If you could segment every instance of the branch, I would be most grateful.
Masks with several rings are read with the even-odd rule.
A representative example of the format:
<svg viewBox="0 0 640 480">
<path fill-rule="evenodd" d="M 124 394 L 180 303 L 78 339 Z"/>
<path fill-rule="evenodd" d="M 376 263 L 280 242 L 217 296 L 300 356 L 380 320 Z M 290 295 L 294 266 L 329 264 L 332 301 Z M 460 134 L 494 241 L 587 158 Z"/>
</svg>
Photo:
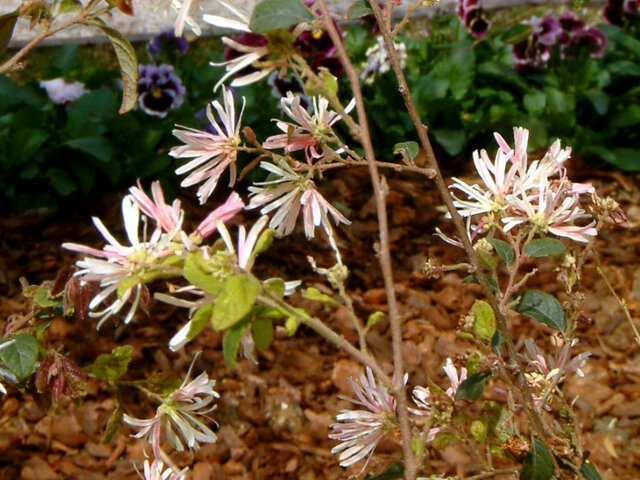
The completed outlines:
<svg viewBox="0 0 640 480">
<path fill-rule="evenodd" d="M 394 389 L 395 397 L 398 404 L 398 416 L 400 427 L 405 468 L 405 479 L 410 480 L 416 479 L 416 465 L 412 447 L 412 434 L 409 419 L 406 393 L 403 382 L 404 373 L 402 351 L 402 321 L 399 314 L 393 277 L 387 216 L 385 192 L 382 186 L 371 139 L 368 124 L 358 73 L 350 62 L 341 37 L 334 24 L 327 8 L 325 0 L 318 0 L 318 5 L 321 9 L 325 28 L 337 50 L 338 54 L 347 74 L 355 100 L 360 130 L 360 140 L 364 149 L 369 168 L 377 209 L 380 245 L 379 258 L 383 276 L 389 311 L 389 316 L 392 338 L 394 373 L 395 384 Z"/>
<path fill-rule="evenodd" d="M 498 329 L 504 338 L 510 360 L 511 366 L 516 376 L 527 411 L 537 434 L 544 442 L 546 438 L 546 430 L 541 418 L 536 410 L 532 394 L 520 364 L 515 346 L 511 337 L 504 312 L 500 308 L 498 299 L 485 278 L 484 271 L 479 262 L 468 235 L 462 218 L 454 206 L 452 197 L 445 183 L 428 136 L 427 127 L 423 125 L 419 114 L 411 96 L 406 79 L 401 67 L 401 63 L 394 45 L 393 37 L 389 29 L 377 0 L 368 0 L 381 32 L 390 62 L 399 83 L 399 91 L 403 97 L 407 109 L 416 129 L 421 144 L 426 153 L 429 166 L 435 173 L 434 181 L 442 199 L 446 205 L 467 255 L 477 274 L 483 293 L 496 314 Z"/>
</svg>

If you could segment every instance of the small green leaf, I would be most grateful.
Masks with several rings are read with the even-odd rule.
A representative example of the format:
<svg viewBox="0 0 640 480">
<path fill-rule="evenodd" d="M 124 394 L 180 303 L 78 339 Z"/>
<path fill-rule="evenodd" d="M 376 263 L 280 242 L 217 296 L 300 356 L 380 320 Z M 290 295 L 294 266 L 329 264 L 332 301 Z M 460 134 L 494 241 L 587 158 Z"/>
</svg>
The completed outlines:
<svg viewBox="0 0 640 480">
<path fill-rule="evenodd" d="M 19 17 L 19 10 L 14 11 L 0 16 L 0 55 L 6 51 L 8 44 L 13 34 L 14 28 Z"/>
<path fill-rule="evenodd" d="M 82 8 L 82 3 L 78 0 L 61 0 L 58 5 L 57 12 L 58 15 L 68 13 L 72 13 L 80 11 Z"/>
<path fill-rule="evenodd" d="M 34 301 L 38 306 L 43 308 L 54 307 L 62 305 L 62 301 L 63 301 L 61 297 L 55 298 L 51 298 L 49 294 L 50 294 L 53 285 L 43 285 L 38 287 L 33 297 Z"/>
<path fill-rule="evenodd" d="M 103 136 L 96 135 L 94 136 L 90 136 L 69 140 L 63 143 L 62 145 L 67 146 L 72 149 L 85 153 L 92 156 L 102 162 L 110 162 L 113 157 L 113 149 L 110 142 Z"/>
<path fill-rule="evenodd" d="M 285 290 L 285 283 L 283 279 L 277 278 L 272 278 L 263 282 L 264 288 L 273 294 L 277 297 L 281 299 L 283 298 Z"/>
<path fill-rule="evenodd" d="M 473 438 L 480 444 L 484 442 L 486 438 L 488 430 L 488 426 L 486 422 L 482 420 L 476 420 L 471 423 L 470 432 Z"/>
<path fill-rule="evenodd" d="M 404 478 L 404 466 L 400 463 L 393 463 L 387 470 L 380 474 L 375 476 L 367 475 L 364 480 L 391 480 Z"/>
<path fill-rule="evenodd" d="M 206 326 L 210 324 L 212 315 L 213 308 L 213 304 L 207 304 L 197 309 L 193 314 L 190 320 L 190 326 L 189 330 L 187 334 L 187 341 L 190 341 L 196 337 Z"/>
<path fill-rule="evenodd" d="M 553 466 L 552 459 L 545 445 L 540 439 L 536 438 L 533 442 L 530 450 L 525 457 L 520 474 L 520 480 L 550 480 L 553 475 Z"/>
<path fill-rule="evenodd" d="M 330 296 L 322 293 L 316 288 L 311 287 L 303 291 L 302 296 L 307 299 L 318 301 L 334 307 L 341 307 L 342 305 Z"/>
<path fill-rule="evenodd" d="M 515 311 L 533 318 L 550 327 L 559 330 L 564 331 L 566 327 L 565 315 L 561 304 L 556 298 L 544 292 L 537 290 L 529 290 L 520 294 L 520 303 L 514 307 Z"/>
<path fill-rule="evenodd" d="M 401 154 L 406 163 L 410 163 L 418 156 L 419 152 L 419 146 L 417 142 L 413 141 L 408 141 L 395 144 L 393 150 L 393 154 Z"/>
<path fill-rule="evenodd" d="M 107 381 L 115 381 L 124 375 L 132 358 L 133 352 L 133 347 L 130 345 L 126 345 L 115 348 L 110 354 L 103 354 L 99 356 L 91 367 L 92 373 L 99 379 Z"/>
<path fill-rule="evenodd" d="M 493 246 L 499 258 L 503 260 L 506 265 L 510 265 L 514 262 L 515 258 L 515 254 L 513 249 L 507 242 L 494 238 L 487 238 L 488 242 Z"/>
<path fill-rule="evenodd" d="M 263 0 L 255 6 L 249 24 L 249 28 L 253 33 L 263 34 L 275 29 L 285 29 L 297 24 L 304 22 L 312 22 L 314 18 L 310 11 L 304 6 L 300 0 Z"/>
<path fill-rule="evenodd" d="M 275 229 L 268 228 L 262 232 L 257 241 L 252 254 L 254 258 L 268 249 L 271 245 L 273 241 L 275 234 Z"/>
<path fill-rule="evenodd" d="M 350 5 L 347 9 L 345 13 L 345 19 L 350 20 L 361 18 L 368 15 L 373 14 L 371 9 L 365 0 L 357 0 Z"/>
<path fill-rule="evenodd" d="M 540 258 L 550 256 L 555 256 L 563 254 L 566 250 L 566 248 L 563 243 L 558 240 L 551 238 L 534 239 L 525 246 L 525 254 L 530 257 Z"/>
<path fill-rule="evenodd" d="M 491 340 L 491 347 L 495 354 L 500 356 L 502 354 L 502 350 L 501 345 L 504 340 L 504 338 L 500 332 L 499 330 L 496 330 Z"/>
<path fill-rule="evenodd" d="M 486 373 L 478 372 L 465 379 L 459 386 L 455 394 L 455 400 L 464 399 L 474 401 L 479 399 L 482 397 L 487 379 L 491 377 L 491 372 Z"/>
<path fill-rule="evenodd" d="M 37 360 L 39 347 L 36 338 L 31 335 L 25 334 L 19 334 L 2 340 L 0 344 L 0 359 L 19 381 L 23 380 L 33 373 Z"/>
<path fill-rule="evenodd" d="M 602 478 L 599 474 L 595 467 L 589 462 L 585 461 L 582 465 L 580 472 L 586 480 L 602 480 Z"/>
<path fill-rule="evenodd" d="M 523 100 L 524 105 L 528 113 L 532 115 L 540 115 L 543 113 L 546 103 L 546 97 L 543 92 L 537 91 L 533 91 L 535 92 L 530 92 L 524 95 Z"/>
<path fill-rule="evenodd" d="M 318 75 L 321 81 L 324 88 L 324 91 L 329 92 L 334 95 L 337 95 L 339 87 L 339 85 L 336 77 L 330 73 L 330 71 L 326 69 L 321 67 L 321 69 Z M 319 92 L 320 95 L 324 92 Z"/>
<path fill-rule="evenodd" d="M 223 284 L 222 280 L 215 278 L 205 270 L 201 250 L 197 250 L 188 255 L 185 261 L 183 273 L 184 278 L 193 285 L 211 295 L 216 296 L 218 295 Z"/>
<path fill-rule="evenodd" d="M 107 423 L 103 437 L 100 442 L 101 445 L 105 445 L 111 441 L 119 428 L 122 422 L 124 412 L 123 411 L 119 402 L 116 402 L 116 409 L 114 410 Z"/>
<path fill-rule="evenodd" d="M 224 330 L 235 325 L 239 322 L 248 314 L 255 303 L 260 289 L 260 284 L 246 275 L 236 275 L 226 279 L 219 294 L 213 309 L 211 320 L 213 328 L 217 331 Z"/>
<path fill-rule="evenodd" d="M 121 72 L 122 79 L 123 97 L 119 113 L 123 114 L 133 109 L 137 101 L 138 67 L 138 61 L 133 46 L 123 34 L 99 21 L 93 21 L 88 24 L 99 27 L 105 34 L 110 41 L 119 63 Z"/>
<path fill-rule="evenodd" d="M 255 346 L 260 350 L 264 350 L 268 349 L 272 342 L 274 337 L 274 330 L 273 319 L 266 317 L 259 317 L 253 319 L 251 323 L 251 333 Z"/>
<path fill-rule="evenodd" d="M 466 284 L 470 283 L 475 284 L 479 284 L 479 282 L 476 276 L 474 275 L 468 275 L 467 277 L 463 278 L 462 283 Z M 485 278 L 489 285 L 494 291 L 498 291 L 498 286 L 495 280 L 489 276 L 485 276 Z"/>
<path fill-rule="evenodd" d="M 483 340 L 490 341 L 496 332 L 496 323 L 495 314 L 491 306 L 486 302 L 478 299 L 473 305 L 471 309 L 474 318 L 472 327 L 475 334 Z"/>
<path fill-rule="evenodd" d="M 465 134 L 464 130 L 446 129 L 434 129 L 432 132 L 435 139 L 444 149 L 448 154 L 454 156 L 460 153 L 464 146 L 465 138 Z"/>
<path fill-rule="evenodd" d="M 298 328 L 300 324 L 299 318 L 295 316 L 289 316 L 285 322 L 285 328 L 287 332 L 288 336 L 292 336 L 296 333 Z"/>
<path fill-rule="evenodd" d="M 236 360 L 240 345 L 248 324 L 247 321 L 243 321 L 234 325 L 226 330 L 225 330 L 222 343 L 223 351 L 223 356 L 227 365 L 231 370 L 235 369 Z"/>
<path fill-rule="evenodd" d="M 377 324 L 384 319 L 385 315 L 384 313 L 380 311 L 376 311 L 369 315 L 366 325 L 367 330 Z"/>
</svg>

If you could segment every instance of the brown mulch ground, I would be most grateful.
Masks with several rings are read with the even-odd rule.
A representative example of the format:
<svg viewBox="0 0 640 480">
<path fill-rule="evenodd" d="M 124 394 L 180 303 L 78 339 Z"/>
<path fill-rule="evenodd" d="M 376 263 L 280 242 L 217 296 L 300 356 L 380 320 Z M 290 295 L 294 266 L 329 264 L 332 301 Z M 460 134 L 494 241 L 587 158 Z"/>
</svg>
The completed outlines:
<svg viewBox="0 0 640 480">
<path fill-rule="evenodd" d="M 128 374 L 132 380 L 153 372 L 172 371 L 183 377 L 194 352 L 203 351 L 194 371 L 208 370 L 222 396 L 214 413 L 219 441 L 194 453 L 175 453 L 172 458 L 181 466 L 192 466 L 194 479 L 336 479 L 349 477 L 330 453 L 332 443 L 326 436 L 334 415 L 346 405 L 337 396 L 351 393 L 347 378 L 361 372 L 361 367 L 312 332 L 302 328 L 293 339 L 280 330 L 270 350 L 259 354 L 259 365 L 240 359 L 235 373 L 226 369 L 221 352 L 221 335 L 209 330 L 176 355 L 167 350 L 167 341 L 186 320 L 185 312 L 156 303 L 149 318 L 141 315 L 128 327 L 107 325 L 98 333 L 91 322 L 81 324 L 55 317 L 47 332 L 49 343 L 81 365 L 88 365 L 96 356 L 126 342 L 134 347 L 134 359 Z M 437 195 L 427 183 L 394 176 L 390 181 L 389 209 L 397 285 L 405 326 L 404 345 L 409 384 L 424 384 L 428 376 L 443 385 L 441 368 L 446 357 L 464 354 L 468 345 L 456 337 L 455 327 L 478 295 L 477 287 L 460 284 L 461 276 L 452 273 L 437 281 L 425 279 L 419 270 L 428 257 L 445 264 L 461 261 L 461 253 L 437 240 L 431 233 L 442 221 Z M 587 294 L 582 310 L 593 322 L 580 329 L 580 349 L 593 352 L 582 378 L 573 377 L 563 385 L 583 427 L 583 442 L 605 480 L 640 479 L 640 352 L 625 317 L 590 263 L 583 279 Z M 101 383 L 90 380 L 87 394 L 81 401 L 64 403 L 57 412 L 48 416 L 37 407 L 29 394 L 12 389 L 0 401 L 0 479 L 46 480 L 61 479 L 137 479 L 131 463 L 144 460 L 142 441 L 130 438 L 131 430 L 123 426 L 109 445 L 99 445 L 105 424 L 114 407 L 113 390 Z M 0 323 L 25 309 L 17 278 L 25 276 L 31 284 L 53 278 L 58 268 L 75 260 L 58 246 L 65 240 L 97 245 L 100 241 L 88 218 L 97 213 L 113 231 L 121 231 L 118 199 L 114 195 L 94 207 L 87 206 L 50 217 L 8 218 L 0 221 Z M 358 310 L 364 314 L 385 309 L 385 297 L 373 249 L 376 238 L 375 210 L 366 172 L 332 177 L 327 183 L 327 198 L 339 200 L 354 225 L 340 232 L 344 256 L 352 272 L 349 286 Z M 583 179 L 593 181 L 599 193 L 614 195 L 622 204 L 632 225 L 632 230 L 610 229 L 598 238 L 607 275 L 635 318 L 640 312 L 640 262 L 639 257 L 640 201 L 639 178 L 581 168 Z M 305 259 L 309 247 L 301 232 L 275 244 L 260 262 L 264 277 L 279 275 L 289 279 L 302 278 L 308 287 L 319 281 Z M 463 448 L 449 447 L 433 456 L 433 469 L 454 474 L 473 470 L 472 458 Z M 355 341 L 355 334 L 344 316 L 296 297 L 296 301 Z M 372 350 L 391 371 L 391 355 L 387 322 L 382 322 L 368 336 Z M 548 345 L 547 331 L 523 318 L 514 318 L 511 326 L 520 347 L 525 337 L 541 338 L 540 345 Z M 125 397 L 125 409 L 134 416 L 151 417 L 152 406 L 132 389 Z M 322 266 L 332 265 L 321 241 L 310 246 Z M 555 273 L 548 264 L 534 280 L 540 285 L 552 285 Z M 383 443 L 379 451 L 393 460 L 397 448 Z M 201 218 L 191 210 L 203 211 L 190 204 L 191 218 Z"/>
</svg>

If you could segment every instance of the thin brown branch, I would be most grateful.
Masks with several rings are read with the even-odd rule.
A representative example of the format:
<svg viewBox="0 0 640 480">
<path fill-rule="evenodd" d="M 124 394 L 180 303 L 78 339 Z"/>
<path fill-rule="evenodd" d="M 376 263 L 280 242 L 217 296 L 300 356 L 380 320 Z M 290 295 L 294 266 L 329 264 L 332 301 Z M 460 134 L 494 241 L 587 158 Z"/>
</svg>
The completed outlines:
<svg viewBox="0 0 640 480">
<path fill-rule="evenodd" d="M 401 67 L 401 63 L 394 45 L 393 37 L 387 26 L 386 20 L 376 0 L 368 0 L 382 34 L 389 59 L 399 84 L 399 89 L 416 130 L 421 144 L 426 153 L 429 166 L 435 173 L 434 182 L 451 216 L 466 253 L 477 274 L 477 278 L 484 294 L 496 314 L 498 329 L 503 336 L 513 372 L 516 377 L 526 408 L 534 429 L 538 436 L 544 441 L 546 437 L 546 432 L 544 424 L 536 409 L 531 390 L 521 367 L 515 346 L 511 337 L 504 312 L 500 308 L 499 301 L 485 277 L 484 270 L 481 266 L 472 245 L 462 218 L 454 206 L 452 197 L 442 175 L 431 144 L 428 135 L 427 127 L 423 125 L 420 116 L 412 99 L 407 82 Z"/>
<path fill-rule="evenodd" d="M 412 448 L 412 435 L 409 417 L 406 393 L 403 382 L 404 372 L 402 350 L 402 321 L 399 314 L 393 277 L 387 216 L 385 192 L 380 178 L 370 134 L 358 73 L 350 61 L 344 46 L 343 41 L 334 24 L 326 5 L 325 0 L 318 0 L 318 5 L 321 10 L 325 28 L 337 50 L 340 59 L 345 68 L 355 100 L 360 129 L 359 134 L 369 168 L 377 209 L 380 246 L 378 255 L 382 271 L 389 312 L 389 318 L 392 336 L 392 340 L 395 384 L 394 388 L 395 396 L 398 406 L 398 416 L 402 438 L 402 445 L 406 480 L 415 480 L 417 472 L 414 454 Z"/>
</svg>

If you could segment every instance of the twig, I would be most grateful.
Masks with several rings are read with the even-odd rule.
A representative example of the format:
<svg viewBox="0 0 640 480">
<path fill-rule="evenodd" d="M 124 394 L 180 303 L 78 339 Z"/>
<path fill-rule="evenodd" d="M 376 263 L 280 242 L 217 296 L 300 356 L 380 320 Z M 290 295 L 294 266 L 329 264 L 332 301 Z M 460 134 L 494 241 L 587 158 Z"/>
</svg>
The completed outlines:
<svg viewBox="0 0 640 480">
<path fill-rule="evenodd" d="M 464 480 L 482 480 L 494 477 L 500 475 L 505 474 L 509 474 L 514 475 L 518 473 L 518 469 L 508 468 L 504 469 L 500 469 L 471 476 L 472 477 L 464 477 Z"/>
<path fill-rule="evenodd" d="M 594 249 L 594 257 L 596 261 L 596 269 L 607 286 L 609 290 L 616 300 L 622 309 L 624 314 L 634 333 L 635 338 L 636 342 L 640 345 L 640 333 L 637 328 L 631 316 L 628 308 L 625 301 L 618 296 L 615 290 L 603 272 L 602 265 L 599 258 L 597 254 Z"/>
<path fill-rule="evenodd" d="M 325 28 L 337 50 L 338 54 L 347 74 L 355 100 L 360 129 L 359 134 L 369 168 L 377 208 L 380 247 L 378 256 L 383 276 L 389 311 L 389 317 L 392 339 L 395 384 L 393 389 L 398 406 L 398 417 L 402 439 L 402 445 L 406 480 L 415 480 L 417 472 L 414 454 L 412 448 L 412 436 L 409 418 L 406 393 L 403 381 L 404 373 L 402 347 L 402 322 L 399 314 L 393 277 L 391 258 L 385 194 L 379 174 L 369 129 L 358 73 L 350 62 L 341 37 L 337 31 L 326 5 L 325 0 L 318 0 L 317 4 L 321 9 Z"/>
<path fill-rule="evenodd" d="M 514 343 L 510 335 L 505 315 L 501 309 L 497 298 L 485 277 L 484 270 L 479 262 L 466 230 L 463 220 L 453 204 L 453 199 L 445 183 L 428 136 L 427 127 L 423 125 L 419 114 L 411 96 L 394 43 L 393 38 L 388 28 L 377 0 L 368 0 L 382 34 L 389 59 L 399 84 L 399 91 L 403 97 L 407 109 L 416 129 L 422 147 L 426 153 L 429 166 L 435 173 L 434 182 L 451 216 L 466 253 L 477 274 L 477 278 L 484 294 L 496 314 L 497 324 L 498 329 L 504 338 L 513 371 L 516 376 L 527 411 L 537 435 L 544 441 L 546 437 L 546 431 L 543 421 L 536 410 L 531 390 L 523 373 Z M 552 456 L 557 471 L 559 467 Z"/>
</svg>

